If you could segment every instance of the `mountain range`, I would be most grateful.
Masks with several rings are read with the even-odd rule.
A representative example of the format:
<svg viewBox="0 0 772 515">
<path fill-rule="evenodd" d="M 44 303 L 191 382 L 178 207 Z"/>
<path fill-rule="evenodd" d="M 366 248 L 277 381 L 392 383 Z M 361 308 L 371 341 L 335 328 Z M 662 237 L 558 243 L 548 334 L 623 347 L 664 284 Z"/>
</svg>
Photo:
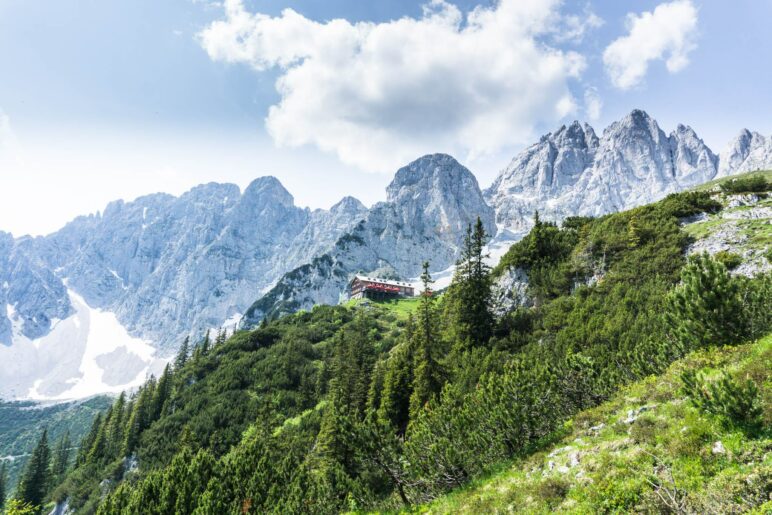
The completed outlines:
<svg viewBox="0 0 772 515">
<path fill-rule="evenodd" d="M 325 303 L 338 303 L 352 274 L 362 272 L 408 279 L 418 275 L 423 261 L 430 261 L 433 272 L 449 269 L 457 259 L 467 225 L 480 217 L 495 242 L 507 244 L 530 227 L 535 209 L 544 219 L 558 221 L 573 215 L 596 216 L 644 204 L 715 178 L 772 166 L 772 139 L 743 129 L 720 154 L 713 153 L 689 126 L 680 125 L 669 135 L 644 111 L 635 110 L 597 135 L 591 126 L 575 122 L 546 135 L 516 156 L 484 192 L 471 172 L 448 154 L 426 155 L 398 170 L 387 190 L 387 199 L 369 208 L 348 196 L 326 211 L 297 207 L 290 193 L 273 176 L 256 179 L 242 192 L 236 185 L 212 183 L 198 186 L 178 197 L 160 193 L 109 204 L 103 212 L 77 218 L 52 235 L 32 238 L 0 233 L 0 398 L 69 399 L 140 384 L 149 372 L 157 372 L 185 337 L 199 339 L 209 329 L 254 325 L 263 319 Z"/>
</svg>

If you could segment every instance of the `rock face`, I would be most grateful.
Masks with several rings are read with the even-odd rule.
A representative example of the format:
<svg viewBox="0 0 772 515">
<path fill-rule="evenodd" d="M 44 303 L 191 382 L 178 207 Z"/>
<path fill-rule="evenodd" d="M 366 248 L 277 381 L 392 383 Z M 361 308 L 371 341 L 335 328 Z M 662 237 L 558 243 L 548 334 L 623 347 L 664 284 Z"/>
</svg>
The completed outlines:
<svg viewBox="0 0 772 515">
<path fill-rule="evenodd" d="M 58 321 L 75 315 L 70 293 L 83 298 L 90 308 L 112 313 L 131 336 L 154 343 L 165 354 L 171 353 L 186 334 L 198 339 L 205 330 L 236 322 L 251 304 L 282 275 L 324 251 L 366 216 L 367 210 L 358 200 L 348 197 L 328 210 L 312 210 L 295 207 L 292 197 L 274 177 L 256 179 L 242 193 L 236 185 L 212 183 L 196 187 L 179 197 L 162 194 L 145 196 L 131 202 L 116 201 L 108 205 L 103 213 L 77 218 L 59 231 L 46 237 L 13 239 L 9 234 L 0 234 L 0 342 L 8 347 L 6 359 L 37 361 L 23 365 L 37 367 L 48 392 L 65 391 L 54 383 L 82 377 L 82 364 L 74 361 L 66 365 L 40 362 L 41 357 L 30 349 L 19 348 L 48 335 Z M 72 342 L 73 352 L 85 353 L 84 349 L 101 335 L 78 331 L 84 341 Z M 111 363 L 109 354 L 92 361 L 107 371 Z M 0 396 L 12 380 L 0 372 Z M 14 395 L 22 395 L 18 376 L 13 378 Z"/>
<path fill-rule="evenodd" d="M 495 234 L 494 211 L 485 203 L 474 175 L 450 156 L 442 154 L 425 156 L 400 169 L 387 189 L 387 201 L 375 205 L 363 220 L 352 230 L 338 239 L 326 252 L 308 264 L 298 268 L 285 275 L 274 288 L 261 298 L 246 312 L 244 325 L 252 325 L 265 318 L 301 309 L 306 309 L 318 303 L 337 303 L 352 274 L 387 268 L 403 278 L 418 276 L 423 261 L 430 261 L 432 270 L 442 270 L 454 263 L 458 256 L 467 225 L 474 223 L 479 215 L 489 234 Z"/>
<path fill-rule="evenodd" d="M 727 146 L 721 154 L 718 175 L 720 177 L 762 169 L 769 169 L 772 165 L 772 137 L 766 138 L 761 134 L 743 129 Z"/>
<path fill-rule="evenodd" d="M 196 187 L 178 198 L 162 194 L 146 196 L 129 203 L 120 201 L 109 204 L 102 215 L 79 218 L 51 236 L 30 241 L 20 246 L 36 253 L 59 277 L 68 279 L 68 286 L 84 297 L 90 306 L 113 311 L 129 332 L 162 345 L 173 345 L 185 333 L 197 338 L 206 328 L 219 327 L 226 319 L 241 315 L 257 296 L 286 272 L 310 259 L 332 243 L 365 215 L 366 207 L 349 197 L 328 211 L 302 209 L 295 206 L 292 197 L 274 177 L 263 177 L 253 181 L 242 194 L 236 185 L 212 183 Z"/>
<path fill-rule="evenodd" d="M 17 245 L 10 234 L 0 232 L 0 345 L 11 346 L 14 335 L 24 335 L 31 339 L 37 338 L 49 332 L 54 322 L 67 317 L 74 312 L 66 293 L 66 289 L 60 280 L 34 257 L 27 254 L 24 249 L 25 245 Z"/>
<path fill-rule="evenodd" d="M 539 142 L 523 151 L 497 178 L 491 187 L 485 191 L 485 199 L 496 209 L 498 225 L 519 231 L 530 226 L 533 213 L 537 208 L 544 219 L 559 221 L 568 216 L 581 215 L 595 216 L 652 202 L 668 194 L 701 184 L 715 177 L 718 171 L 719 160 L 690 127 L 680 125 L 670 135 L 666 135 L 649 115 L 639 110 L 635 110 L 621 120 L 610 125 L 599 139 L 591 127 L 575 122 L 543 137 Z"/>
</svg>

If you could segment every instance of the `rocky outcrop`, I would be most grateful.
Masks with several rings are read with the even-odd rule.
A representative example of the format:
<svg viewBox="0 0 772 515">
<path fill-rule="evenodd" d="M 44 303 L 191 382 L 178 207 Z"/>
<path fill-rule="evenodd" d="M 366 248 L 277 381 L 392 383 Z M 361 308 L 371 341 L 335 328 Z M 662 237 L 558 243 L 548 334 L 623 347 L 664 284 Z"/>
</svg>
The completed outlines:
<svg viewBox="0 0 772 515">
<path fill-rule="evenodd" d="M 494 282 L 492 290 L 492 304 L 494 313 L 498 316 L 504 315 L 522 306 L 530 306 L 532 303 L 528 295 L 528 276 L 526 271 L 520 268 L 507 268 Z"/>
</svg>

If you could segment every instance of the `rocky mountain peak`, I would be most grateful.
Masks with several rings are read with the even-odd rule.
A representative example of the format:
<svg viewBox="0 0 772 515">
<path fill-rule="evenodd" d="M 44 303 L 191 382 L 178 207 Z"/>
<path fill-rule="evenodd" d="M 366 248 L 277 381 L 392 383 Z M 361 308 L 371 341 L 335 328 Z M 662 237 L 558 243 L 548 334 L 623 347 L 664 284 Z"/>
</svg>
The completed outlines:
<svg viewBox="0 0 772 515">
<path fill-rule="evenodd" d="M 355 213 L 359 214 L 363 212 L 367 209 L 361 201 L 351 196 L 345 196 L 330 208 L 330 213 L 337 214 Z"/>
<path fill-rule="evenodd" d="M 758 132 L 752 132 L 747 129 L 742 129 L 736 137 L 732 139 L 720 155 L 718 176 L 721 177 L 760 169 L 769 168 L 772 161 L 772 137 L 766 138 Z"/>
<path fill-rule="evenodd" d="M 264 176 L 255 179 L 250 183 L 244 191 L 242 197 L 242 202 L 248 202 L 258 204 L 264 204 L 268 203 L 275 204 L 280 204 L 289 207 L 294 205 L 294 198 L 286 189 L 276 177 L 270 176 Z"/>
<path fill-rule="evenodd" d="M 454 158 L 446 154 L 430 154 L 419 158 L 398 170 L 394 178 L 387 188 L 387 198 L 389 202 L 398 202 L 402 199 L 407 198 L 417 193 L 430 191 L 437 184 L 449 185 L 472 180 L 476 183 L 474 175 Z"/>
<path fill-rule="evenodd" d="M 650 202 L 671 192 L 681 190 L 709 180 L 716 174 L 718 159 L 689 126 L 679 125 L 668 137 L 661 129 L 655 119 L 643 110 L 635 109 L 621 119 L 609 125 L 599 139 L 591 126 L 575 122 L 541 138 L 540 142 L 522 151 L 498 177 L 486 192 L 486 198 L 497 210 L 497 222 L 515 230 L 528 229 L 533 211 L 538 208 L 546 219 L 558 220 L 575 214 L 598 215 Z"/>
</svg>

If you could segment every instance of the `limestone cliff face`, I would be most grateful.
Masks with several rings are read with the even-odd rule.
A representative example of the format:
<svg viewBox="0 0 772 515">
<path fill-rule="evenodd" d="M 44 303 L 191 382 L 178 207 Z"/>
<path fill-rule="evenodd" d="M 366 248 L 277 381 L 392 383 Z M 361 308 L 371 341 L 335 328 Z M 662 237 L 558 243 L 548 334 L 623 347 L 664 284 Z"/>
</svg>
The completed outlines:
<svg viewBox="0 0 772 515">
<path fill-rule="evenodd" d="M 772 169 L 772 137 L 765 137 L 757 132 L 752 132 L 744 128 L 727 146 L 721 153 L 718 175 L 720 177 L 762 169 Z"/>
<path fill-rule="evenodd" d="M 709 181 L 717 175 L 719 160 L 690 127 L 680 125 L 668 136 L 662 131 L 655 120 L 643 111 L 635 110 L 624 118 L 610 125 L 599 139 L 591 127 L 577 122 L 546 135 L 539 142 L 519 154 L 485 193 L 485 198 L 496 210 L 497 222 L 504 227 L 520 231 L 530 226 L 533 213 L 537 208 L 544 219 L 557 221 L 575 215 L 599 215 L 652 202 L 669 194 Z"/>
</svg>

